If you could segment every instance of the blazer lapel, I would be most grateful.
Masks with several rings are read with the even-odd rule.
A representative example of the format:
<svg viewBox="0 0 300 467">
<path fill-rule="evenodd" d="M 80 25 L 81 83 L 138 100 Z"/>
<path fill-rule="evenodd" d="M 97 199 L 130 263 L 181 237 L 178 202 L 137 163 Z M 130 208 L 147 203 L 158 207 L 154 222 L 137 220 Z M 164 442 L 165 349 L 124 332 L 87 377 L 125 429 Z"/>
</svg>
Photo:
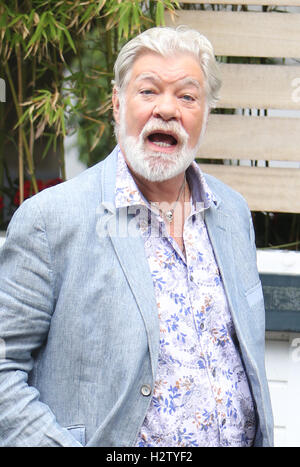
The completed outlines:
<svg viewBox="0 0 300 467">
<path fill-rule="evenodd" d="M 153 377 L 155 379 L 159 348 L 159 325 L 157 307 L 152 279 L 145 253 L 143 240 L 141 236 L 133 237 L 129 235 L 125 237 L 115 235 L 115 227 L 116 225 L 115 218 L 111 218 L 108 222 L 108 230 L 114 249 L 127 280 L 130 288 L 135 298 L 144 321 L 148 339 L 152 368 Z"/>
<path fill-rule="evenodd" d="M 117 157 L 117 147 L 110 156 L 105 159 L 102 177 L 102 204 L 105 209 L 110 211 L 111 215 L 107 222 L 107 232 L 110 237 L 114 250 L 126 277 L 130 288 L 135 298 L 138 307 L 143 318 L 148 339 L 153 376 L 154 380 L 155 378 L 158 359 L 159 347 L 159 324 L 156 300 L 155 295 L 152 278 L 145 253 L 143 239 L 139 233 L 132 235 L 128 232 L 128 228 L 134 228 L 134 215 L 129 215 L 123 210 L 116 210 L 115 205 L 115 188 Z"/>
<path fill-rule="evenodd" d="M 238 289 L 233 250 L 233 243 L 230 225 L 230 218 L 222 209 L 220 205 L 214 205 L 205 211 L 205 221 L 210 239 L 213 247 L 214 253 L 220 272 L 223 282 L 225 291 L 235 327 L 238 337 L 240 337 L 243 332 L 243 326 L 238 312 L 239 306 L 243 306 L 241 300 Z"/>
</svg>

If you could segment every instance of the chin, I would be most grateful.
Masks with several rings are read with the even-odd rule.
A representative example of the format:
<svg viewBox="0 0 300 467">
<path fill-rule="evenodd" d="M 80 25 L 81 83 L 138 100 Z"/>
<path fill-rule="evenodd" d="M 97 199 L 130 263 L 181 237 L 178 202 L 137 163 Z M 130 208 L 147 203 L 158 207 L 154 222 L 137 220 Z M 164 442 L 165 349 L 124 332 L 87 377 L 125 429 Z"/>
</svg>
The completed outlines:
<svg viewBox="0 0 300 467">
<path fill-rule="evenodd" d="M 172 158 L 163 153 L 162 154 L 158 153 L 152 154 L 138 148 L 137 149 L 136 144 L 134 148 L 125 147 L 125 156 L 132 170 L 138 175 L 151 182 L 162 182 L 171 179 L 184 172 L 191 163 L 194 158 L 189 150 L 188 153 L 184 152 L 184 158 L 182 154 L 172 155 Z"/>
<path fill-rule="evenodd" d="M 149 181 L 154 182 L 162 182 L 171 179 L 184 172 L 187 167 L 186 163 L 182 163 L 180 160 L 174 161 L 160 159 L 158 160 L 153 160 L 152 158 L 148 158 L 148 160 L 144 160 L 144 163 L 137 168 L 142 176 Z"/>
</svg>

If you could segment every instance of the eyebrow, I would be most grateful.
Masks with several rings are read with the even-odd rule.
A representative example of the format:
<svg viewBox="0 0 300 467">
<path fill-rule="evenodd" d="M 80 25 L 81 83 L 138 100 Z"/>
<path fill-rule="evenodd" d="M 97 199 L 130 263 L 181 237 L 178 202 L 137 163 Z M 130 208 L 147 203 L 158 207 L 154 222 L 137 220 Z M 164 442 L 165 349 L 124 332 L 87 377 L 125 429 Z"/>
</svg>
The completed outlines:
<svg viewBox="0 0 300 467">
<path fill-rule="evenodd" d="M 136 81 L 149 80 L 156 82 L 162 82 L 161 78 L 154 73 L 148 72 L 144 72 L 139 75 L 136 79 Z M 191 86 L 189 85 L 195 86 L 200 92 L 202 88 L 198 80 L 194 78 L 190 77 L 186 77 L 177 81 L 183 86 Z"/>
</svg>

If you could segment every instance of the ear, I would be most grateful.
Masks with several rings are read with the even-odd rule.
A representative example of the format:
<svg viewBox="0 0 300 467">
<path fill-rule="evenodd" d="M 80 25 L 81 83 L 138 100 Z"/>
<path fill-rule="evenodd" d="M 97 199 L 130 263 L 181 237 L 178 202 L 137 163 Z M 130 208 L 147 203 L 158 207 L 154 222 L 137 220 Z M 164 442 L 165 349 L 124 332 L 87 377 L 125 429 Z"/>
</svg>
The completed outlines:
<svg viewBox="0 0 300 467">
<path fill-rule="evenodd" d="M 119 94 L 117 89 L 114 85 L 113 90 L 112 97 L 113 113 L 115 121 L 118 125 L 120 122 L 120 103 Z"/>
</svg>

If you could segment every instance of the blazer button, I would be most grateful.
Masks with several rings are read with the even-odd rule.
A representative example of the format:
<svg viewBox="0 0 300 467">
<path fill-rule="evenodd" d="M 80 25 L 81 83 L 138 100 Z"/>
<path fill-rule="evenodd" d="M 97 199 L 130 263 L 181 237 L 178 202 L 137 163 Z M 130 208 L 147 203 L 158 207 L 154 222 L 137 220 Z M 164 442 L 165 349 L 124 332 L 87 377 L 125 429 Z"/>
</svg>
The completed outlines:
<svg viewBox="0 0 300 467">
<path fill-rule="evenodd" d="M 141 386 L 141 390 L 140 390 L 142 395 L 146 397 L 150 395 L 151 393 L 151 386 L 147 384 L 145 384 Z"/>
</svg>

